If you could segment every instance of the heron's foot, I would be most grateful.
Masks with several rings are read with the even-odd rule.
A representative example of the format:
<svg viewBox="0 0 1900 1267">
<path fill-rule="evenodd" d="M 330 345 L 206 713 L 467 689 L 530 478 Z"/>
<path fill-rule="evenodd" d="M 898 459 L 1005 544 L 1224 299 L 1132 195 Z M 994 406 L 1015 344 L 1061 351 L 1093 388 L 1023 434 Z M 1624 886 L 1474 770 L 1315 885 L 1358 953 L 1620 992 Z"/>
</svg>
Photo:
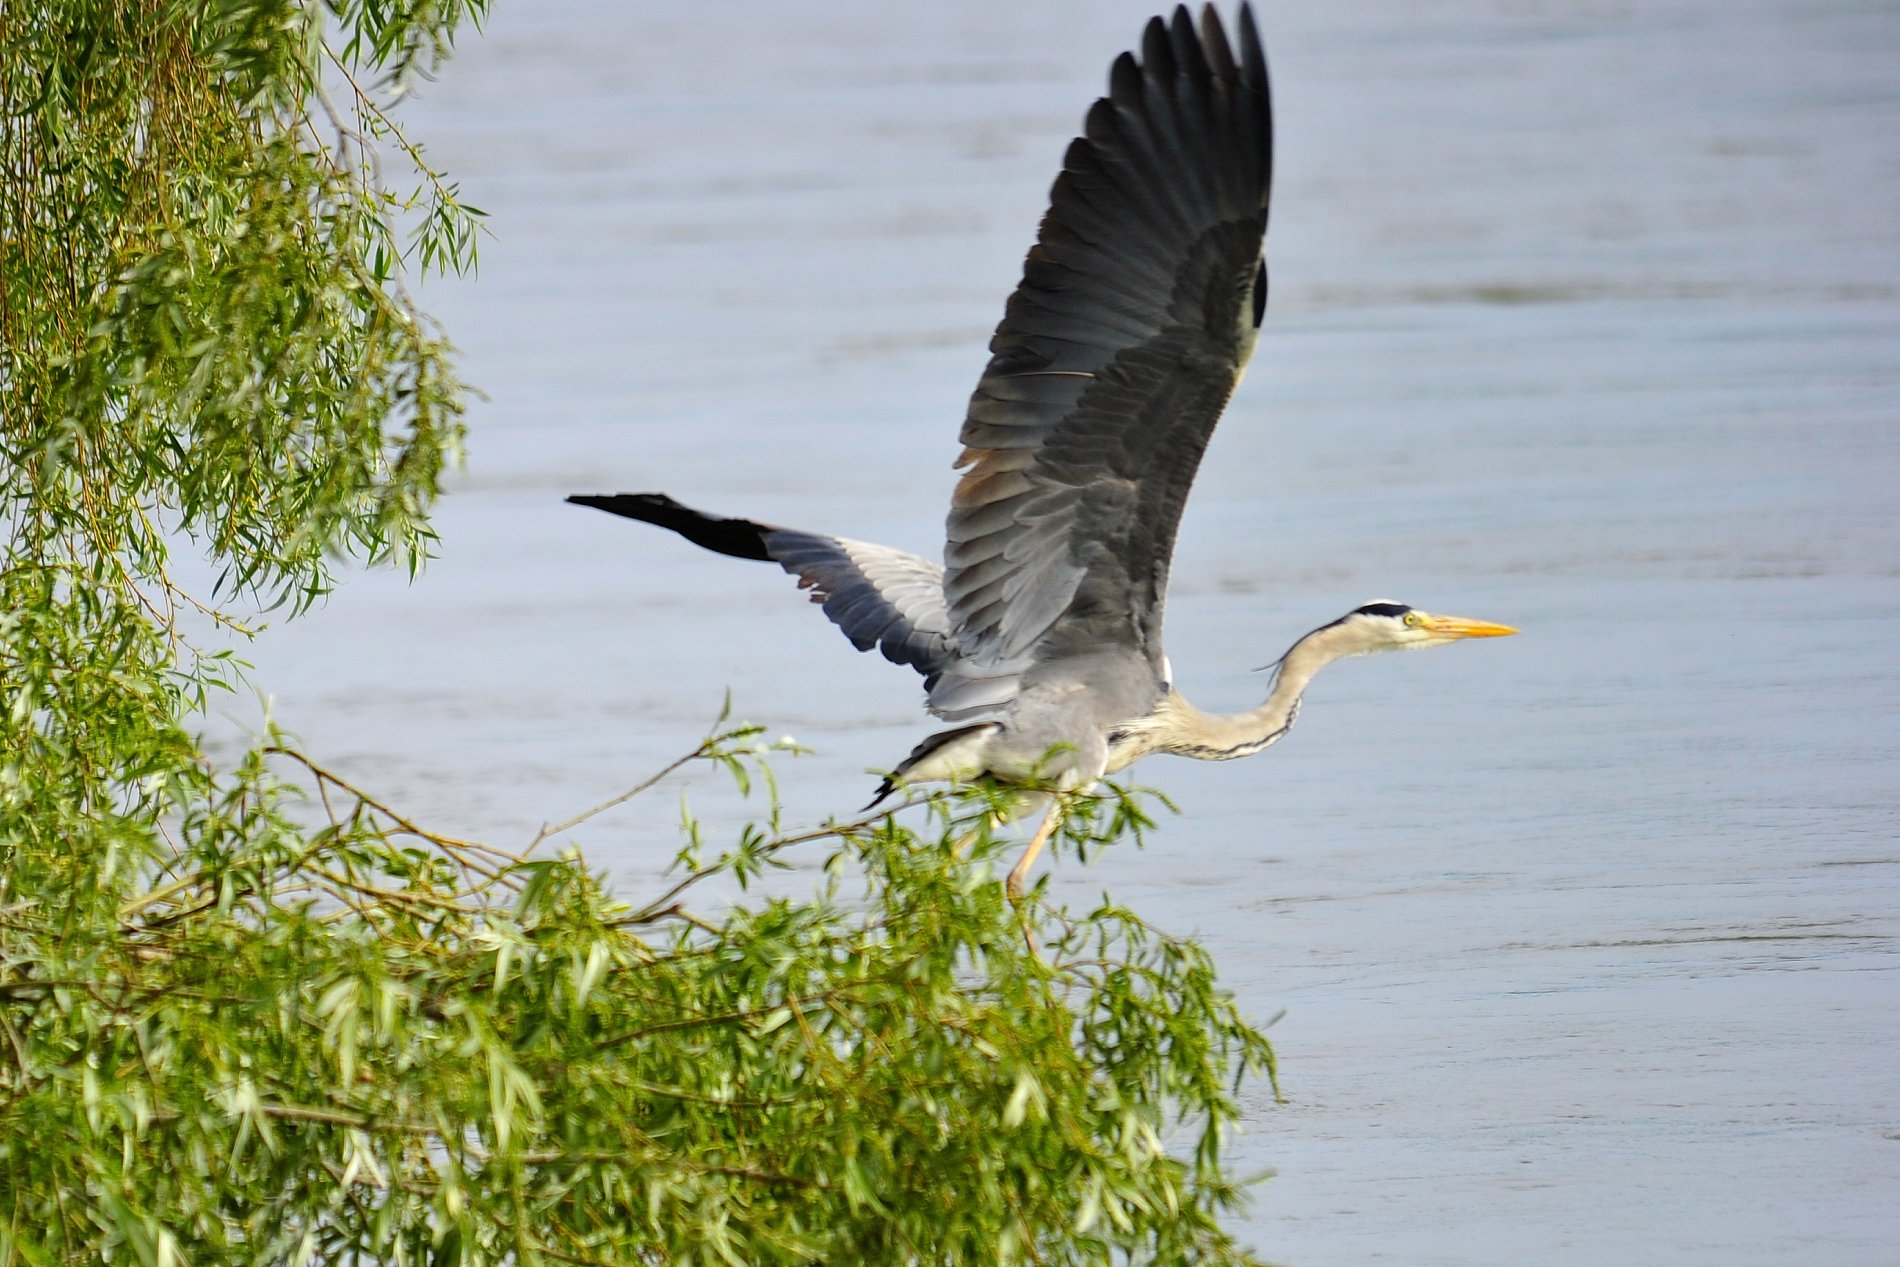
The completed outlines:
<svg viewBox="0 0 1900 1267">
<path fill-rule="evenodd" d="M 1017 913 L 1024 939 L 1032 957 L 1041 959 L 1040 951 L 1032 929 L 1029 912 L 1024 903 L 1026 881 L 1034 861 L 1057 825 L 1059 814 L 1052 809 L 1045 817 L 1020 858 L 1007 876 L 1004 884 L 1006 895 Z"/>
<path fill-rule="evenodd" d="M 1037 939 L 1028 918 L 1025 914 L 1021 919 L 1021 930 L 1028 953 L 1031 957 L 1039 962 L 1044 962 Z"/>
<path fill-rule="evenodd" d="M 1021 856 L 1007 877 L 1005 885 L 1007 895 L 1013 903 L 1020 904 L 1031 867 L 1057 825 L 1060 816 L 1057 809 L 1052 808 L 1047 814 Z"/>
<path fill-rule="evenodd" d="M 1006 896 L 1014 909 L 1026 947 L 1030 955 L 1038 961 L 1042 960 L 1039 944 L 1034 932 L 1030 906 L 1025 900 L 1025 880 L 1028 870 L 1026 865 L 1020 864 L 1007 875 L 1004 885 Z M 1024 864 L 1030 860 L 1026 855 Z"/>
</svg>

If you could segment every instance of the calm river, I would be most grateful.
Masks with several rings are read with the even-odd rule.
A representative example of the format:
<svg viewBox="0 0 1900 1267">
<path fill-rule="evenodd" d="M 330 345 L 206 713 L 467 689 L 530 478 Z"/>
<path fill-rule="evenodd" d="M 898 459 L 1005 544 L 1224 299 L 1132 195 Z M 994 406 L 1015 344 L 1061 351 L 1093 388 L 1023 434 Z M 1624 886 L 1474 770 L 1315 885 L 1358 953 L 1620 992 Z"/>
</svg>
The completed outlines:
<svg viewBox="0 0 1900 1267">
<path fill-rule="evenodd" d="M 1185 693 L 1210 708 L 1256 703 L 1262 665 L 1308 628 L 1377 596 L 1522 626 L 1521 638 L 1340 665 L 1316 682 L 1297 732 L 1261 759 L 1220 766 L 1156 759 L 1139 772 L 1184 807 L 1145 850 L 1057 864 L 1052 896 L 1083 904 L 1107 888 L 1166 927 L 1199 934 L 1256 1017 L 1273 1016 L 1289 1104 L 1253 1087 L 1242 1164 L 1272 1170 L 1246 1230 L 1262 1254 L 1297 1267 L 1453 1264 L 1900 1264 L 1900 12 L 1845 0 L 1363 0 L 1267 6 L 1281 148 L 1271 237 L 1274 297 L 1257 359 L 1212 448 L 1183 529 L 1169 613 L 1170 652 Z M 610 795 L 696 741 L 730 687 L 740 712 L 817 748 L 787 782 L 796 821 L 847 811 L 928 726 L 914 677 L 850 649 L 775 570 L 707 556 L 663 533 L 561 504 L 566 492 L 662 489 L 709 509 L 936 551 L 961 412 L 1067 139 L 1154 0 L 645 4 L 508 1 L 403 118 L 491 218 L 480 278 L 426 289 L 487 398 L 473 409 L 469 467 L 442 508 L 443 556 L 418 585 L 372 574 L 258 647 L 259 680 L 308 747 L 438 826 L 505 844 Z M 587 854 L 637 891 L 672 855 L 675 792 L 588 825 Z M 689 790 L 716 823 L 746 812 L 710 773 Z"/>
</svg>

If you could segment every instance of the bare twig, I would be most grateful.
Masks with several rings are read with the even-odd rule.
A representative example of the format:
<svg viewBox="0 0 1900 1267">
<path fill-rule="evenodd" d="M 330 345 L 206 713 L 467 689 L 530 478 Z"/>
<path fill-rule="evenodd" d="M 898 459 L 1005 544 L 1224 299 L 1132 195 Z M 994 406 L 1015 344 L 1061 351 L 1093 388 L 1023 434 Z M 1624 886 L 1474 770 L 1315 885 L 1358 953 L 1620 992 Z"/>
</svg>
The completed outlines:
<svg viewBox="0 0 1900 1267">
<path fill-rule="evenodd" d="M 775 838 L 759 846 L 755 853 L 757 857 L 769 857 L 790 846 L 828 838 L 843 839 L 870 827 L 891 815 L 917 804 L 927 803 L 941 793 L 922 799 L 907 801 L 889 810 L 865 816 L 848 823 L 829 823 L 822 827 Z M 614 926 L 629 926 L 648 923 L 680 912 L 679 897 L 694 886 L 729 869 L 739 858 L 735 853 L 707 867 L 683 877 L 650 903 L 633 914 L 614 921 Z"/>
<path fill-rule="evenodd" d="M 670 775 L 695 760 L 709 756 L 715 748 L 716 738 L 709 738 L 692 751 L 676 759 L 648 778 L 632 788 L 569 819 L 555 825 L 544 825 L 523 853 L 531 852 L 546 840 L 564 833 L 604 812 L 628 801 L 653 787 Z"/>
</svg>

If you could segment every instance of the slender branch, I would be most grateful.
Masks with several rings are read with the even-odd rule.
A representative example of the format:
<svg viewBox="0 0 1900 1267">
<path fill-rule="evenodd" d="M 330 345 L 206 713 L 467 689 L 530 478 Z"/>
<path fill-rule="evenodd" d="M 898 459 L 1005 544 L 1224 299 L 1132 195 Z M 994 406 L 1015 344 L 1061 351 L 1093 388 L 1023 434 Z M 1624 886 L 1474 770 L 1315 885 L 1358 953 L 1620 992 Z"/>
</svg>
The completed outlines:
<svg viewBox="0 0 1900 1267">
<path fill-rule="evenodd" d="M 526 860 L 521 856 L 481 842 L 447 836 L 424 829 L 405 816 L 297 750 L 273 744 L 260 749 L 264 754 L 286 757 L 302 765 L 318 779 L 333 784 L 366 806 L 385 816 L 402 832 L 450 850 L 482 853 L 505 863 L 518 864 Z"/>
<path fill-rule="evenodd" d="M 411 1122 L 395 1119 L 378 1119 L 359 1112 L 310 1106 L 270 1102 L 260 1102 L 258 1111 L 272 1118 L 365 1129 L 389 1130 L 424 1137 L 438 1137 L 443 1134 L 438 1127 L 427 1123 Z"/>
<path fill-rule="evenodd" d="M 452 900 L 414 891 L 383 888 L 335 874 L 320 867 L 312 866 L 310 872 L 333 884 L 345 887 L 364 896 L 380 901 L 432 908 L 464 915 L 475 916 L 482 914 L 479 909 Z"/>
<path fill-rule="evenodd" d="M 670 1163 L 695 1173 L 719 1175 L 808 1188 L 819 1186 L 811 1180 L 750 1167 L 713 1164 L 694 1161 L 660 1150 L 662 1156 Z M 625 1165 L 630 1162 L 652 1160 L 638 1154 L 621 1151 L 568 1152 L 550 1150 L 517 1154 L 518 1159 L 528 1165 L 550 1165 L 565 1162 L 598 1164 L 604 1163 Z"/>
<path fill-rule="evenodd" d="M 689 889 L 705 880 L 728 870 L 738 861 L 739 855 L 733 853 L 707 867 L 683 877 L 638 912 L 613 921 L 613 926 L 622 927 L 654 922 L 660 918 L 681 913 L 681 906 L 677 899 Z M 872 826 L 899 811 L 940 798 L 942 794 L 938 793 L 924 799 L 907 801 L 890 810 L 872 814 L 844 824 L 833 823 L 803 832 L 775 838 L 760 845 L 752 856 L 769 857 L 786 848 L 815 840 L 831 838 L 845 839 Z M 687 757 L 672 768 L 692 758 Z"/>
<path fill-rule="evenodd" d="M 554 836 L 562 834 L 608 810 L 616 807 L 649 790 L 670 775 L 693 761 L 709 756 L 716 744 L 716 739 L 709 738 L 692 751 L 676 759 L 645 780 L 628 790 L 577 815 L 558 824 L 543 826 L 523 853 L 531 852 L 542 843 Z"/>
<path fill-rule="evenodd" d="M 653 1024 L 602 1040 L 595 1045 L 597 1050 L 604 1051 L 622 1046 L 653 1034 L 710 1025 L 729 1024 L 768 1016 L 782 1008 L 790 1008 L 797 1012 L 811 1004 L 826 1004 L 832 999 L 847 996 L 854 990 L 868 985 L 889 984 L 889 980 L 875 979 L 855 982 L 837 989 L 785 1000 L 766 1006 L 726 1013 L 682 1018 Z"/>
<path fill-rule="evenodd" d="M 721 931 L 717 926 L 687 911 L 681 903 L 677 901 L 657 910 L 648 909 L 637 916 L 621 918 L 608 922 L 607 927 L 624 928 L 661 922 L 668 919 L 678 919 L 709 934 L 716 935 Z"/>
</svg>

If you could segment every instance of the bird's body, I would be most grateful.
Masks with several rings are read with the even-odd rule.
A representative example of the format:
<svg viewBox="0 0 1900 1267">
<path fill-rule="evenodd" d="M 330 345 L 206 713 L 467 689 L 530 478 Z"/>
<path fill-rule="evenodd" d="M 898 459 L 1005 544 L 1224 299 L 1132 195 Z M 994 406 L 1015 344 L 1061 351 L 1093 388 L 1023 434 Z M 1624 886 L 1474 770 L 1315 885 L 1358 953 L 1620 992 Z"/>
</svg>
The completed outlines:
<svg viewBox="0 0 1900 1267">
<path fill-rule="evenodd" d="M 942 565 L 890 547 L 704 514 L 660 494 L 577 495 L 568 500 L 657 524 L 717 552 L 780 563 L 862 651 L 874 647 L 925 676 L 929 711 L 956 725 L 921 742 L 884 783 L 988 777 L 1080 790 L 1154 752 L 1218 761 L 1256 753 L 1287 733 L 1314 672 L 1343 656 L 1513 632 L 1505 626 L 1421 614 L 1401 604 L 1371 603 L 1301 638 L 1277 664 L 1273 687 L 1262 707 L 1232 716 L 1203 713 L 1176 693 L 1161 641 L 1163 604 L 1177 525 L 1204 449 L 1252 351 L 1266 304 L 1264 245 L 1273 146 L 1266 64 L 1250 9 L 1242 6 L 1236 49 L 1210 6 L 1197 31 L 1185 8 L 1148 24 L 1139 58 L 1125 53 L 1111 67 L 1109 94 L 1092 107 L 1051 191 L 1051 202 L 966 414 Z M 1039 833 L 1010 879 L 1013 893 L 1044 835 Z"/>
</svg>

